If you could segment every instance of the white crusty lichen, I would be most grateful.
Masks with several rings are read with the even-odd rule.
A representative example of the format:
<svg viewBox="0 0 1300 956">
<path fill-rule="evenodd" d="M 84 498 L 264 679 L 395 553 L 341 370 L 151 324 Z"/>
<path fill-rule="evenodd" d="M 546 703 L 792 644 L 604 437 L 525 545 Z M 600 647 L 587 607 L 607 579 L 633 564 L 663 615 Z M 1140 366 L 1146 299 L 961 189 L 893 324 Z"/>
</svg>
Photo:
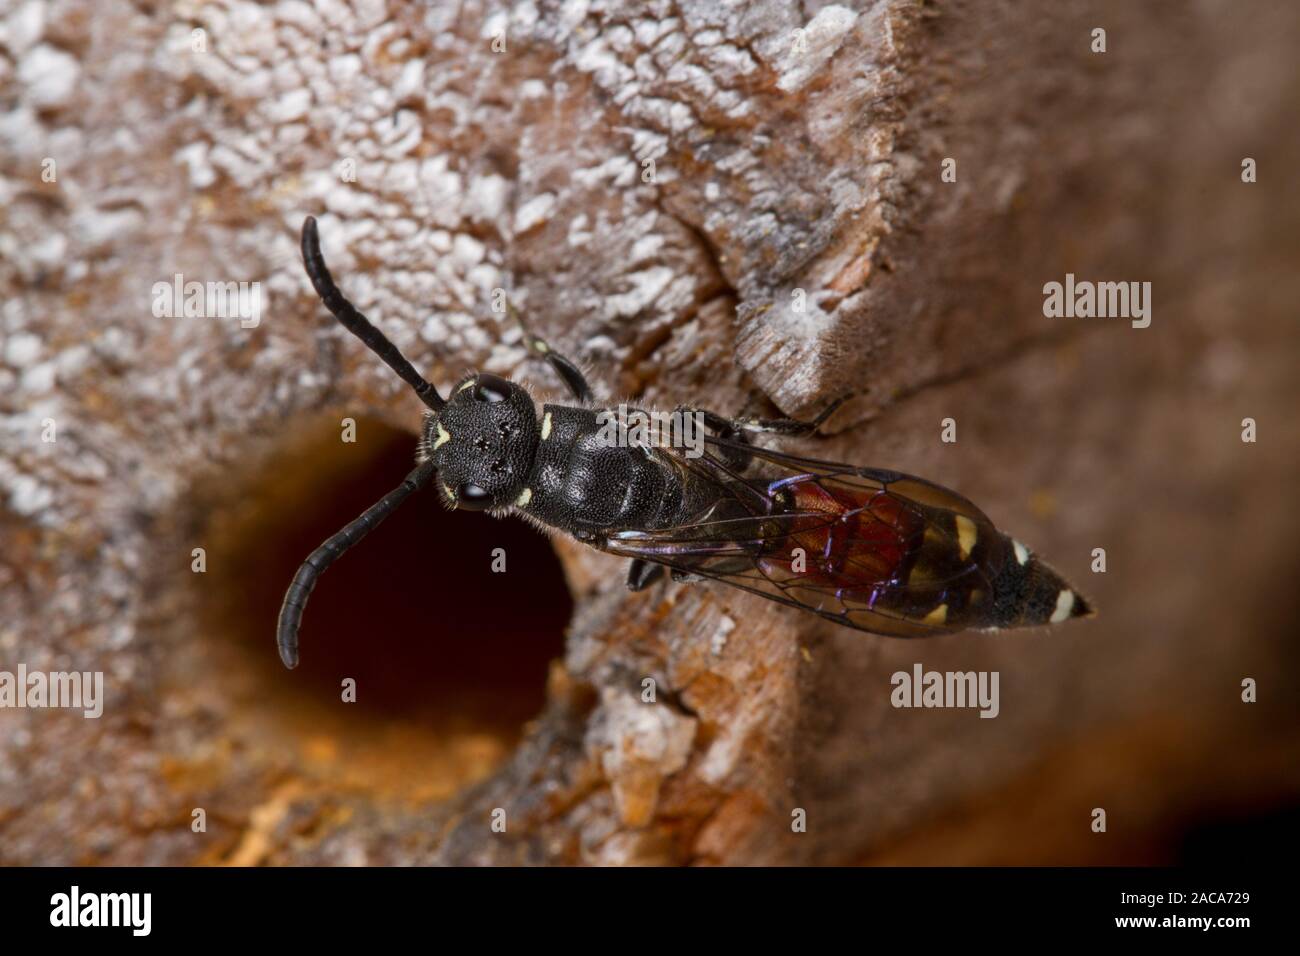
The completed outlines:
<svg viewBox="0 0 1300 956">
<path fill-rule="evenodd" d="M 873 186 L 851 149 L 838 159 L 839 178 L 798 141 L 816 119 L 775 85 L 798 69 L 785 59 L 795 29 L 837 25 L 825 10 L 806 25 L 790 3 L 486 3 L 414 5 L 383 0 L 189 0 L 145 8 L 125 0 L 25 0 L 0 15 L 0 152 L 7 175 L 0 182 L 0 506 L 15 521 L 43 532 L 28 588 L 0 587 L 0 621 L 41 619 L 45 644 L 21 628 L 17 656 L 34 661 L 44 652 L 97 659 L 158 605 L 154 582 L 187 562 L 158 552 L 156 529 L 182 520 L 201 481 L 237 471 L 249 451 L 330 404 L 399 420 L 419 414 L 405 387 L 324 315 L 301 269 L 297 235 L 305 214 L 317 215 L 325 256 L 346 293 L 440 385 L 474 365 L 521 372 L 554 391 L 560 383 L 521 355 L 512 325 L 490 307 L 494 289 L 507 289 L 542 333 L 588 368 L 600 394 L 639 388 L 670 403 L 683 397 L 658 364 L 667 355 L 704 363 L 688 384 L 706 401 L 736 399 L 728 345 L 735 301 L 765 297 L 794 242 L 837 225 L 841 192 L 869 204 Z M 597 751 L 627 820 L 653 813 L 652 780 L 681 771 L 693 739 L 694 718 L 609 699 Z M 177 275 L 201 282 L 259 283 L 263 297 L 261 323 L 156 314 L 151 289 Z M 869 77 L 849 70 L 834 86 L 843 114 L 880 92 Z M 811 34 L 815 71 L 834 71 L 849 52 Z M 816 378 L 757 369 L 753 381 L 770 392 Z M 45 420 L 56 422 L 57 442 L 41 442 Z M 491 48 L 503 30 L 505 53 Z"/>
<path fill-rule="evenodd" d="M 644 702 L 641 698 L 617 687 L 604 687 L 601 706 L 590 722 L 585 742 L 586 751 L 597 759 L 612 790 L 619 816 L 627 826 L 643 827 L 653 817 L 660 789 L 665 779 L 685 766 L 696 732 L 696 720 L 663 703 Z"/>
</svg>

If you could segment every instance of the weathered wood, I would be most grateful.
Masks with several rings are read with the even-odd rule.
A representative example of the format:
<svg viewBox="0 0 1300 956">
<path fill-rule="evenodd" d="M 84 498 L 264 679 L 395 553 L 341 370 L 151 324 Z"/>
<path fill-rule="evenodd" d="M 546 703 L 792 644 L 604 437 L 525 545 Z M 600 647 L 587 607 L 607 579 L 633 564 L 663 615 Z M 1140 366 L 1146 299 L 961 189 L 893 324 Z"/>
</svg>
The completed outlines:
<svg viewBox="0 0 1300 956">
<path fill-rule="evenodd" d="M 1285 4 L 875 2 L 805 8 L 782 2 L 408 4 L 376 0 L 158 5 L 73 0 L 12 6 L 1 28 L 0 429 L 0 664 L 105 670 L 111 696 L 103 719 L 0 710 L 0 860 L 7 862 L 1103 862 L 1167 859 L 1178 830 L 1210 804 L 1254 806 L 1296 794 L 1294 656 L 1287 643 L 1295 547 L 1297 208 L 1284 191 L 1295 167 L 1297 11 Z M 1084 587 L 1102 615 L 1051 633 L 964 635 L 918 644 L 871 638 L 708 585 L 667 586 L 628 596 L 617 561 L 556 541 L 578 607 L 541 713 L 516 748 L 509 732 L 352 723 L 321 693 L 260 666 L 208 611 L 243 599 L 189 573 L 195 541 L 257 566 L 255 540 L 321 486 L 315 472 L 363 467 L 319 450 L 267 471 L 256 463 L 322 409 L 413 429 L 418 406 L 383 367 L 323 320 L 297 261 L 296 232 L 305 213 L 318 214 L 326 255 L 345 289 L 436 382 L 478 365 L 561 392 L 490 306 L 492 288 L 506 287 L 540 333 L 583 363 L 604 396 L 806 416 L 837 395 L 855 396 L 806 452 L 922 474 L 960 490 Z M 889 675 L 920 660 L 930 670 L 999 670 L 1001 714 L 893 709 Z M 1065 276 L 1153 282 L 1154 323 L 1043 317 L 1042 287 Z M 154 317 L 152 285 L 186 279 L 262 282 L 261 322 Z M 1087 830 L 1096 806 L 1112 808 L 1107 836 Z M 1260 681 L 1260 704 L 1240 703 L 1242 678 Z M 1259 420 L 1259 443 L 1240 442 L 1242 418 Z M 192 808 L 207 808 L 208 833 L 190 831 Z M 1259 182 L 1241 182 L 1242 158 L 1258 160 Z M 1107 29 L 1108 52 L 1090 52 L 1092 28 Z M 1108 552 L 1107 574 L 1088 571 L 1096 547 Z M 957 420 L 958 442 L 938 440 L 946 417 Z M 39 441 L 44 419 L 58 423 L 57 444 Z M 940 180 L 943 159 L 957 159 L 956 183 Z M 645 677 L 658 685 L 653 707 L 640 701 Z"/>
</svg>

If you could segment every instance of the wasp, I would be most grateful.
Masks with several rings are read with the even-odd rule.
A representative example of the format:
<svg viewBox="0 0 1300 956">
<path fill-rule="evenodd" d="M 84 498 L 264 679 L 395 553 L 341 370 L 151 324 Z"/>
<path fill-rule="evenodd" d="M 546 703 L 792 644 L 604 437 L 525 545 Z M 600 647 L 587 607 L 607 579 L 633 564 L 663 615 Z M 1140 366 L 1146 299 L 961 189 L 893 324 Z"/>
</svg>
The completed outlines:
<svg viewBox="0 0 1300 956">
<path fill-rule="evenodd" d="M 599 408 L 580 369 L 521 324 L 527 349 L 548 363 L 578 402 L 573 405 L 543 404 L 540 410 L 524 387 L 486 371 L 468 374 L 444 397 L 338 289 L 321 254 L 316 221 L 308 216 L 300 237 L 305 270 L 324 307 L 410 386 L 426 406 L 416 465 L 401 484 L 310 554 L 292 579 L 279 614 L 276 640 L 283 663 L 293 669 L 299 661 L 299 630 L 306 603 L 320 575 L 414 493 L 433 483 L 447 507 L 523 516 L 607 553 L 628 558 L 627 587 L 639 592 L 669 572 L 674 580 L 712 579 L 859 630 L 894 637 L 919 637 L 975 629 L 998 629 L 1053 624 L 1092 613 L 1091 604 L 1024 545 L 997 530 L 986 515 L 963 496 L 931 482 L 901 473 L 805 458 L 758 446 L 750 436 L 763 433 L 789 436 L 811 434 L 839 406 L 834 403 L 814 420 L 730 418 L 702 409 L 682 409 L 701 416 L 705 430 L 701 454 L 688 455 L 670 445 L 621 445 L 608 439 L 608 410 Z"/>
</svg>

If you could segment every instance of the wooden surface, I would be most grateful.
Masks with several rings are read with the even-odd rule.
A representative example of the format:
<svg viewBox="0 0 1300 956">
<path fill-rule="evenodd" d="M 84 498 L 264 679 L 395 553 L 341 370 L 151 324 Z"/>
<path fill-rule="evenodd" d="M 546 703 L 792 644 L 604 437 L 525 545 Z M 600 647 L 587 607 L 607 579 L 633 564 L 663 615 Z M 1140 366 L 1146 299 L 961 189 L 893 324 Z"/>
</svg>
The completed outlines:
<svg viewBox="0 0 1300 956">
<path fill-rule="evenodd" d="M 109 699 L 98 722 L 58 712 L 0 711 L 0 861 L 50 863 L 773 863 L 1154 862 L 1178 858 L 1198 828 L 1291 805 L 1298 797 L 1295 643 L 1298 237 L 1296 11 L 1285 4 L 1079 3 L 633 4 L 196 3 L 171 7 L 72 1 L 11 7 L 0 31 L 0 334 L 0 666 L 105 671 Z M 490 289 L 506 286 L 538 331 L 584 365 L 602 397 L 805 416 L 845 392 L 855 397 L 802 452 L 920 474 L 961 491 L 1093 597 L 1101 615 L 1052 631 L 960 635 L 917 644 L 867 636 L 709 585 L 668 586 L 629 596 L 619 562 L 556 540 L 564 580 L 530 530 L 418 505 L 327 576 L 304 633 L 304 672 L 280 671 L 271 640 L 278 592 L 313 540 L 402 478 L 420 405 L 316 305 L 297 260 L 296 233 L 304 214 L 318 215 L 326 254 L 346 291 L 440 384 L 473 366 L 528 379 L 551 400 L 562 392 L 489 307 Z M 889 675 L 919 662 L 931 670 L 998 670 L 1001 714 L 893 709 Z M 179 272 L 199 280 L 262 282 L 262 322 L 155 318 L 149 289 Z M 1153 323 L 1043 317 L 1042 286 L 1065 277 L 1153 283 Z M 504 577 L 486 569 L 493 545 L 516 557 Z M 337 441 L 343 416 L 362 423 L 355 446 Z M 357 704 L 338 700 L 346 676 L 359 680 Z M 210 571 L 192 575 L 190 549 L 202 546 Z M 1257 159 L 1258 183 L 1240 181 L 1242 158 Z M 1259 703 L 1241 703 L 1245 677 L 1259 681 Z M 1108 809 L 1107 834 L 1088 828 L 1095 807 Z M 1090 572 L 1093 548 L 1107 550 L 1107 573 Z M 1240 441 L 1244 417 L 1258 421 L 1258 442 Z M 58 422 L 58 443 L 40 443 L 45 418 Z M 1096 26 L 1107 29 L 1107 53 L 1088 48 Z M 942 419 L 956 419 L 958 441 L 940 442 Z M 943 158 L 957 159 L 957 182 L 940 181 Z"/>
</svg>

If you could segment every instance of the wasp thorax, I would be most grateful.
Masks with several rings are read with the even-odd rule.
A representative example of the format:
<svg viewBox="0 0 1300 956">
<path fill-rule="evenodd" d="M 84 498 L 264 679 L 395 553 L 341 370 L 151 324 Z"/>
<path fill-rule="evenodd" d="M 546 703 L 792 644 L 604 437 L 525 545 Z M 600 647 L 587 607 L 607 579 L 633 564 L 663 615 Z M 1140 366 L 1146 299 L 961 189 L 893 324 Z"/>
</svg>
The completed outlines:
<svg viewBox="0 0 1300 956">
<path fill-rule="evenodd" d="M 479 372 L 458 384 L 441 410 L 426 416 L 423 448 L 427 458 L 434 463 L 445 499 L 457 508 L 480 509 L 508 505 L 517 498 L 530 471 L 539 438 L 536 408 L 525 389 L 497 375 Z"/>
</svg>

